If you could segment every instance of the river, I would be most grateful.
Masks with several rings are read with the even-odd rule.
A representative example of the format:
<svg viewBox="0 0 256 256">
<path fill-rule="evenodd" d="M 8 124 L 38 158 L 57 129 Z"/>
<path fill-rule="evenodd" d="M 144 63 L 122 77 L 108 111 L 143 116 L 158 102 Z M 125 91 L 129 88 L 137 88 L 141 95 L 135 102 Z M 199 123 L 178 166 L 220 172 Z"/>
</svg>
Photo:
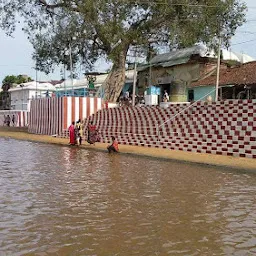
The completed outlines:
<svg viewBox="0 0 256 256">
<path fill-rule="evenodd" d="M 118 154 L 110 155 L 104 152 L 0 138 L 0 255 L 41 255 L 129 256 L 182 255 L 256 255 L 256 175 L 200 165 L 175 162 Z"/>
</svg>

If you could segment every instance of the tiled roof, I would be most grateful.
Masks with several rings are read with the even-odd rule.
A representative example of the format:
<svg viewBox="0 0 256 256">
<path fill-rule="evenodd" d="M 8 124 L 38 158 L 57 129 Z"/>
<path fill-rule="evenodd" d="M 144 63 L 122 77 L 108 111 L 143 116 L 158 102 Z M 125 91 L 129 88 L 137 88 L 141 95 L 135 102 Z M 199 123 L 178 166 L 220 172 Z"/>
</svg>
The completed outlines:
<svg viewBox="0 0 256 256">
<path fill-rule="evenodd" d="M 223 70 L 220 71 L 220 76 L 219 85 L 240 85 L 244 84 L 249 85 L 256 84 L 256 61 L 253 61 L 236 67 L 230 68 Z M 200 86 L 215 85 L 216 83 L 216 72 L 208 77 L 207 77 L 192 83 L 190 87 L 196 87 Z"/>
</svg>

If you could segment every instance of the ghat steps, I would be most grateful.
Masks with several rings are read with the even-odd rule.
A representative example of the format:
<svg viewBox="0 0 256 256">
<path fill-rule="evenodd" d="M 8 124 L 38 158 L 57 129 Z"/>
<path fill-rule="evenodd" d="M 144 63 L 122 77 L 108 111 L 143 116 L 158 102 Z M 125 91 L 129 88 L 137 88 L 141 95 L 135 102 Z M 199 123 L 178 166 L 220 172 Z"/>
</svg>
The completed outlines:
<svg viewBox="0 0 256 256">
<path fill-rule="evenodd" d="M 230 100 L 210 103 L 202 102 L 197 102 L 193 105 L 185 104 L 178 104 L 172 105 L 165 109 L 158 107 L 126 107 L 100 110 L 90 117 L 85 120 L 85 125 L 88 125 L 89 121 L 93 121 L 100 133 L 103 142 L 110 142 L 112 136 L 116 136 L 120 144 L 124 144 L 171 149 L 203 153 L 207 153 L 243 157 L 256 158 L 256 100 Z"/>
</svg>

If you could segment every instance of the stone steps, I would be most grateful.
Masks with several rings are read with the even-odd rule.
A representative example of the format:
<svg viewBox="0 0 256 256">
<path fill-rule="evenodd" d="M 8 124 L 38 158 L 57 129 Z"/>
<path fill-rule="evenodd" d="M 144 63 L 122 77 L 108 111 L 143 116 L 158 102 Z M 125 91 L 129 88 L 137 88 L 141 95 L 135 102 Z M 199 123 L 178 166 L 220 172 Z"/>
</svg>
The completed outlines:
<svg viewBox="0 0 256 256">
<path fill-rule="evenodd" d="M 117 137 L 119 143 L 124 144 L 163 148 L 187 151 L 237 156 L 250 157 L 256 158 L 256 100 L 247 101 L 239 100 L 233 100 L 208 104 L 204 102 L 198 102 L 190 108 L 183 110 L 188 106 L 187 104 L 173 105 L 166 109 L 162 109 L 158 107 L 135 107 L 108 109 L 104 109 L 99 111 L 90 117 L 90 121 L 94 122 L 100 132 L 103 141 L 108 143 L 111 139 L 111 135 Z M 89 121 L 89 118 L 85 120 L 86 127 Z M 173 117 L 182 110 L 182 112 L 174 118 Z M 165 122 L 167 122 L 159 128 L 157 127 Z"/>
<path fill-rule="evenodd" d="M 215 149 L 214 150 L 212 146 L 196 145 L 190 144 L 183 142 L 182 144 L 181 142 L 177 143 L 167 143 L 159 142 L 149 143 L 146 141 L 142 141 L 134 139 L 130 139 L 129 141 L 120 139 L 117 137 L 119 144 L 137 146 L 151 147 L 168 149 L 173 150 L 177 150 L 191 152 L 204 153 L 222 155 L 241 157 L 256 158 L 255 154 L 250 150 L 244 148 L 240 148 L 236 150 L 231 148 L 227 148 L 226 145 L 220 145 Z M 101 141 L 104 143 L 109 143 L 111 142 L 111 138 L 109 138 Z"/>
</svg>

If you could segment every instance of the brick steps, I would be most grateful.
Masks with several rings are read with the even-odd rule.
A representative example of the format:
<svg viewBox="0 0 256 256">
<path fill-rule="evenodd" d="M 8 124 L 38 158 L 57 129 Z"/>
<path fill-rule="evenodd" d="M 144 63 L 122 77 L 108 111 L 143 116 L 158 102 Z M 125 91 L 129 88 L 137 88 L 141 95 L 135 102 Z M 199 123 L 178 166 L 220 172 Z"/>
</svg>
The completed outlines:
<svg viewBox="0 0 256 256">
<path fill-rule="evenodd" d="M 146 140 L 154 142 L 157 141 L 167 143 L 174 143 L 178 141 L 183 141 L 188 143 L 191 144 L 201 145 L 205 143 L 206 144 L 219 146 L 219 144 L 228 144 L 239 148 L 238 146 L 239 145 L 244 146 L 240 148 L 243 148 L 249 145 L 253 147 L 253 149 L 256 149 L 256 138 L 244 137 L 233 137 L 222 135 L 212 135 L 188 134 L 173 134 L 169 136 L 162 136 L 158 137 L 157 135 L 152 135 L 125 133 L 118 133 L 109 131 L 109 132 L 105 131 L 101 133 L 102 138 L 106 137 L 111 138 L 111 136 L 114 136 L 129 141 L 129 139 Z"/>
<path fill-rule="evenodd" d="M 207 135 L 216 135 L 216 139 L 219 139 L 218 135 L 225 136 L 233 136 L 242 137 L 249 136 L 256 137 L 256 127 L 240 126 L 242 127 L 229 127 L 229 129 L 224 126 L 222 127 L 215 126 L 214 129 L 208 125 L 206 126 L 199 126 L 195 128 L 188 126 L 185 127 L 179 126 L 179 128 L 175 128 L 171 127 L 167 130 L 168 129 L 159 129 L 159 130 L 155 127 L 145 126 L 147 127 L 142 127 L 138 128 L 134 126 L 126 126 L 106 127 L 98 127 L 99 131 L 113 131 L 117 133 L 131 133 L 140 134 L 153 135 L 158 136 L 156 135 L 167 136 L 172 136 L 172 134 L 200 134 L 200 136 L 205 135 L 207 138 Z M 212 136 L 208 136 L 209 138 L 213 138 Z"/>
<path fill-rule="evenodd" d="M 209 141 L 214 142 L 220 141 L 225 143 L 229 143 L 238 144 L 238 142 L 249 143 L 253 145 L 256 143 L 256 138 L 254 137 L 229 136 L 225 135 L 217 135 L 213 134 L 205 135 L 207 134 L 187 133 L 188 134 L 182 133 L 173 133 L 173 134 L 162 136 L 164 135 L 159 136 L 160 140 L 166 141 L 175 140 L 179 138 L 183 138 L 184 140 L 201 141 L 205 142 Z M 129 137 L 137 137 L 146 139 L 153 138 L 150 140 L 158 140 L 158 138 L 157 134 L 151 134 L 153 135 L 147 134 L 123 133 L 118 133 L 111 131 L 105 131 L 100 133 L 104 135 L 105 136 L 113 136 L 117 135 Z"/>
<path fill-rule="evenodd" d="M 176 143 L 166 143 L 158 142 L 150 143 L 146 141 L 143 142 L 139 140 L 131 139 L 129 141 L 120 139 L 117 137 L 118 140 L 120 144 L 126 145 L 139 146 L 149 147 L 162 148 L 173 150 L 177 150 L 191 152 L 204 153 L 221 155 L 234 156 L 241 157 L 256 158 L 256 155 L 253 154 L 251 150 L 246 150 L 248 149 L 241 150 L 241 148 L 238 150 L 230 149 L 225 146 L 226 145 L 221 145 L 217 147 L 214 149 L 210 146 L 207 147 L 202 145 L 198 145 L 186 144 L 185 142 L 181 143 L 182 142 Z M 102 141 L 102 142 L 106 143 L 110 143 L 111 139 L 111 137 L 109 137 Z"/>
<path fill-rule="evenodd" d="M 124 144 L 182 150 L 187 151 L 248 157 L 256 158 L 256 100 L 249 101 L 237 100 L 208 104 L 204 102 L 198 102 L 187 110 L 188 104 L 181 104 L 173 105 L 166 109 L 162 109 L 158 107 L 133 107 L 109 109 L 100 110 L 89 118 L 85 120 L 85 127 L 91 120 L 95 123 L 104 142 L 109 142 L 112 136 L 116 136 L 120 144 Z M 162 125 L 158 132 L 158 125 Z M 180 115 L 174 116 L 181 111 Z M 63 136 L 68 134 L 64 131 Z"/>
</svg>

